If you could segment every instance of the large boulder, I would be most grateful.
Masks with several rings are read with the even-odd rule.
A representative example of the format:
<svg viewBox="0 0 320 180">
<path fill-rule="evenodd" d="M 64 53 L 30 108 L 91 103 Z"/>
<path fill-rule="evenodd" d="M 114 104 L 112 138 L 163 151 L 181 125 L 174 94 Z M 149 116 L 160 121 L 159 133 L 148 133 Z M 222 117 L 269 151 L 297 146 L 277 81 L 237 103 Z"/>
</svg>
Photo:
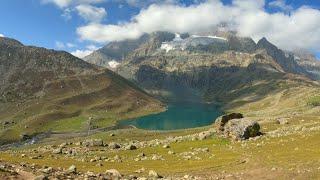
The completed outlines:
<svg viewBox="0 0 320 180">
<path fill-rule="evenodd" d="M 106 173 L 109 177 L 110 175 L 110 179 L 112 179 L 116 180 L 121 178 L 123 176 L 121 174 L 118 170 L 114 169 L 109 169 L 111 170 L 107 170 Z"/>
<path fill-rule="evenodd" d="M 225 115 L 218 118 L 215 122 L 215 127 L 217 134 L 230 138 L 237 140 L 243 140 L 260 135 L 260 125 L 255 121 L 249 118 L 244 118 L 242 114 L 240 113 L 230 113 L 232 114 Z"/>
<path fill-rule="evenodd" d="M 218 132 L 222 132 L 224 131 L 224 127 L 226 123 L 230 120 L 235 119 L 239 119 L 243 118 L 243 115 L 240 113 L 233 113 L 225 115 L 224 115 L 217 118 L 215 122 L 216 131 Z"/>
<path fill-rule="evenodd" d="M 223 134 L 227 137 L 231 137 L 232 139 L 239 140 L 243 140 L 251 138 L 249 137 L 254 137 L 260 135 L 260 125 L 255 121 L 251 119 L 247 118 L 242 118 L 240 119 L 235 119 L 228 121 L 224 127 L 224 131 Z"/>
</svg>

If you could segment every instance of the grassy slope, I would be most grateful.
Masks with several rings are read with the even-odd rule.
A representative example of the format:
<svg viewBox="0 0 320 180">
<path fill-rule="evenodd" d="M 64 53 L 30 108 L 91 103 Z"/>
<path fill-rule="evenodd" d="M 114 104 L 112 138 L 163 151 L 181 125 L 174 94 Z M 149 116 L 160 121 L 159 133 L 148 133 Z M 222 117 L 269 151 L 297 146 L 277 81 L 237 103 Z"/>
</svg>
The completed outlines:
<svg viewBox="0 0 320 180">
<path fill-rule="evenodd" d="M 111 71 L 105 72 L 90 76 L 77 76 L 59 81 L 52 82 L 45 87 L 43 91 L 47 94 L 43 97 L 38 99 L 32 99 L 17 106 L 12 104 L 6 104 L 0 107 L 8 106 L 0 113 L 0 119 L 3 121 L 8 120 L 16 123 L 1 127 L 0 132 L 1 133 L 0 142 L 7 142 L 19 140 L 22 133 L 33 134 L 49 131 L 60 132 L 76 132 L 88 130 L 88 121 L 89 117 L 94 117 L 91 122 L 91 126 L 96 128 L 110 126 L 118 120 L 134 117 L 163 110 L 160 104 L 161 103 L 147 95 L 142 91 L 119 76 L 115 76 Z"/>
<path fill-rule="evenodd" d="M 240 177 L 248 179 L 270 179 L 282 177 L 280 179 L 320 179 L 320 158 L 319 141 L 320 134 L 319 130 L 313 131 L 308 131 L 309 128 L 316 127 L 320 127 L 319 107 L 308 105 L 310 98 L 320 94 L 319 87 L 300 86 L 298 87 L 279 91 L 262 98 L 258 101 L 248 102 L 239 106 L 230 106 L 228 111 L 236 111 L 259 120 L 263 133 L 268 134 L 261 138 L 255 141 L 242 142 L 231 142 L 228 140 L 215 137 L 202 141 L 190 141 L 172 144 L 170 149 L 164 149 L 160 146 L 156 147 L 150 147 L 133 151 L 98 151 L 105 148 L 93 148 L 92 153 L 88 158 L 93 158 L 97 156 L 113 157 L 119 155 L 124 158 L 124 162 L 120 163 L 116 162 L 102 162 L 103 167 L 97 167 L 95 163 L 82 162 L 77 160 L 83 158 L 81 154 L 73 158 L 62 155 L 58 155 L 58 159 L 52 158 L 47 154 L 44 154 L 44 159 L 37 160 L 25 158 L 20 158 L 19 154 L 26 152 L 30 153 L 30 149 L 36 148 L 40 145 L 34 145 L 13 151 L 1 152 L 1 159 L 5 161 L 13 163 L 26 162 L 55 167 L 62 167 L 66 168 L 73 164 L 77 166 L 80 171 L 86 171 L 103 172 L 107 169 L 117 168 L 121 173 L 128 174 L 134 174 L 134 171 L 143 167 L 148 170 L 153 169 L 163 175 L 179 176 L 181 177 L 187 174 L 192 174 L 206 179 L 217 177 L 221 177 L 231 174 L 235 177 Z M 99 133 L 86 137 L 82 137 L 72 138 L 67 141 L 76 142 L 85 139 L 100 138 L 107 142 L 128 142 L 132 140 L 143 140 L 162 139 L 169 136 L 175 136 L 195 133 L 208 129 L 208 127 L 204 127 L 183 131 L 175 131 L 161 132 L 137 130 L 122 130 L 112 131 L 117 135 L 111 138 L 108 133 Z M 176 155 L 169 155 L 167 152 L 171 150 L 178 154 L 182 152 L 190 151 L 190 147 L 197 148 L 202 148 L 206 147 L 210 149 L 209 153 L 199 154 L 200 160 L 184 160 L 180 157 Z M 136 162 L 134 159 L 142 151 L 148 156 L 152 154 L 157 154 L 162 155 L 165 161 L 155 161 L 149 160 Z M 57 136 L 46 140 L 39 146 L 61 143 L 67 140 Z M 280 125 L 276 123 L 276 118 L 287 118 L 290 124 Z M 267 135 L 276 130 L 283 132 L 291 132 L 287 134 L 279 134 L 279 137 L 274 137 Z M 247 101 L 249 97 L 241 97 L 244 99 L 239 99 L 240 102 Z"/>
</svg>

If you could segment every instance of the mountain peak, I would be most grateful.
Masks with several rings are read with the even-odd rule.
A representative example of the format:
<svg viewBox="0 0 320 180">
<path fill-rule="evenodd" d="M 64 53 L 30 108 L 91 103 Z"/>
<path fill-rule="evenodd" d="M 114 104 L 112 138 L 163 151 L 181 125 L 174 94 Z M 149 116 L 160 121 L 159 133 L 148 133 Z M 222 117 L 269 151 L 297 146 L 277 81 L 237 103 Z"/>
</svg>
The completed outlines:
<svg viewBox="0 0 320 180">
<path fill-rule="evenodd" d="M 266 37 L 264 37 L 260 39 L 257 44 L 260 48 L 260 45 L 262 47 L 271 46 L 271 45 L 275 47 L 272 43 L 268 41 Z"/>
<path fill-rule="evenodd" d="M 267 40 L 268 39 L 264 37 L 258 41 L 257 46 L 258 48 L 262 49 L 266 49 L 268 52 L 269 53 L 273 54 L 277 52 L 278 51 L 280 51 L 279 48 Z"/>
</svg>

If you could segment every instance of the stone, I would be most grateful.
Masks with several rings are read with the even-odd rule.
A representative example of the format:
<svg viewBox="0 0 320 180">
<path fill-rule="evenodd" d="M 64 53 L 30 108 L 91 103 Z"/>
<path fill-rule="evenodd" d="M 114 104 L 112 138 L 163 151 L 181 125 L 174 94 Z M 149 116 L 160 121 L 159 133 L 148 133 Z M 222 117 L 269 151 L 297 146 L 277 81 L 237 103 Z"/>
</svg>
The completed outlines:
<svg viewBox="0 0 320 180">
<path fill-rule="evenodd" d="M 148 174 L 150 176 L 148 177 L 155 178 L 161 178 L 161 177 L 156 171 L 152 170 L 150 170 Z"/>
<path fill-rule="evenodd" d="M 287 118 L 278 118 L 276 121 L 277 123 L 281 125 L 288 124 L 290 123 L 288 122 Z"/>
<path fill-rule="evenodd" d="M 138 174 L 145 172 L 145 168 L 142 168 L 137 170 L 136 169 L 135 173 L 140 173 Z"/>
<path fill-rule="evenodd" d="M 119 149 L 121 146 L 118 144 L 114 142 L 112 142 L 107 146 L 111 149 Z"/>
<path fill-rule="evenodd" d="M 102 163 L 98 163 L 97 165 L 96 163 L 96 166 L 101 167 L 104 165 Z"/>
<path fill-rule="evenodd" d="M 38 175 L 40 176 L 37 176 L 33 179 L 36 180 L 43 180 L 47 179 L 47 177 L 43 175 Z"/>
<path fill-rule="evenodd" d="M 22 134 L 20 135 L 21 139 L 22 141 L 23 139 L 23 141 L 31 139 L 31 136 L 30 136 L 26 134 Z"/>
<path fill-rule="evenodd" d="M 58 146 L 62 148 L 64 147 L 68 144 L 66 142 L 61 144 Z"/>
<path fill-rule="evenodd" d="M 176 154 L 172 151 L 168 151 L 168 154 L 171 155 Z"/>
<path fill-rule="evenodd" d="M 165 149 L 170 148 L 170 145 L 166 144 L 162 147 L 165 148 L 167 148 Z"/>
<path fill-rule="evenodd" d="M 147 180 L 149 178 L 143 177 L 138 177 L 138 179 L 136 180 Z"/>
<path fill-rule="evenodd" d="M 212 135 L 209 131 L 205 131 L 198 134 L 198 139 L 200 140 L 204 140 L 211 136 Z"/>
<path fill-rule="evenodd" d="M 4 121 L 3 124 L 3 126 L 9 125 L 10 123 L 10 121 Z"/>
<path fill-rule="evenodd" d="M 241 119 L 234 119 L 227 122 L 224 127 L 224 132 L 223 132 L 226 137 L 231 137 L 232 139 L 239 140 L 243 140 L 251 138 L 249 137 L 254 137 L 260 135 L 260 127 L 259 123 L 255 121 L 248 118 L 243 118 Z"/>
<path fill-rule="evenodd" d="M 138 153 L 137 157 L 145 157 L 146 156 L 143 152 L 139 154 Z"/>
<path fill-rule="evenodd" d="M 109 169 L 111 170 L 107 170 L 106 173 L 108 175 L 112 177 L 112 179 L 121 178 L 121 176 L 122 176 L 118 170 L 114 169 Z"/>
<path fill-rule="evenodd" d="M 129 145 L 124 149 L 129 150 L 136 150 L 137 148 L 135 145 L 131 144 Z"/>
<path fill-rule="evenodd" d="M 82 141 L 82 145 L 87 147 L 102 146 L 104 145 L 102 140 L 100 139 L 91 139 L 87 140 L 86 139 L 83 143 Z"/>
<path fill-rule="evenodd" d="M 62 152 L 62 148 L 58 148 L 56 149 L 55 149 L 51 152 L 54 154 L 61 154 Z"/>
<path fill-rule="evenodd" d="M 241 113 L 232 113 L 230 114 L 225 115 L 218 117 L 215 121 L 215 127 L 217 132 L 222 132 L 224 131 L 224 127 L 226 123 L 230 120 L 235 119 L 240 119 L 244 117 Z"/>
<path fill-rule="evenodd" d="M 67 171 L 67 172 L 72 173 L 76 173 L 77 171 L 77 169 L 75 165 L 73 165 L 69 167 Z"/>
<path fill-rule="evenodd" d="M 53 168 L 51 167 L 47 167 L 49 168 L 42 169 L 42 172 L 47 174 L 52 172 L 53 170 Z"/>
</svg>

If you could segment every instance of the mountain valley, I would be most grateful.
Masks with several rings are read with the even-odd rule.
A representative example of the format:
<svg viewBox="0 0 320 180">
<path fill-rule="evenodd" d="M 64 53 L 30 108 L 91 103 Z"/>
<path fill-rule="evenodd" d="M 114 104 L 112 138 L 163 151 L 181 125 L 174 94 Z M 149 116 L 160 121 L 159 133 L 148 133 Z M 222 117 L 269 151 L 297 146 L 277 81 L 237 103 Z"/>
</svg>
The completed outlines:
<svg viewBox="0 0 320 180">
<path fill-rule="evenodd" d="M 284 52 L 264 38 L 256 43 L 250 38 L 240 37 L 232 33 L 224 33 L 196 35 L 157 32 L 144 35 L 138 39 L 112 42 L 82 60 L 73 56 L 66 52 L 26 46 L 15 40 L 7 38 L 0 38 L 0 95 L 1 148 L 0 155 L 0 178 L 29 179 L 76 179 L 252 179 L 273 179 L 279 177 L 286 179 L 316 179 L 320 177 L 319 147 L 320 112 L 319 65 L 314 56 L 300 52 Z M 150 119 L 162 117 L 160 112 L 166 111 L 170 112 L 170 103 L 191 104 L 200 108 L 200 104 L 218 106 L 223 114 L 227 115 L 212 119 L 212 124 L 206 126 L 187 129 L 155 130 L 139 129 L 128 125 L 121 127 L 117 122 L 145 116 Z M 254 137 L 239 139 L 231 135 L 221 135 L 217 126 L 221 118 L 235 115 L 234 111 L 242 114 L 240 120 L 231 122 L 254 122 L 258 124 L 258 132 L 249 131 Z M 236 134 L 243 131 L 236 128 Z M 176 113 L 184 113 L 182 109 Z M 233 126 L 227 121 L 227 126 Z"/>
</svg>

